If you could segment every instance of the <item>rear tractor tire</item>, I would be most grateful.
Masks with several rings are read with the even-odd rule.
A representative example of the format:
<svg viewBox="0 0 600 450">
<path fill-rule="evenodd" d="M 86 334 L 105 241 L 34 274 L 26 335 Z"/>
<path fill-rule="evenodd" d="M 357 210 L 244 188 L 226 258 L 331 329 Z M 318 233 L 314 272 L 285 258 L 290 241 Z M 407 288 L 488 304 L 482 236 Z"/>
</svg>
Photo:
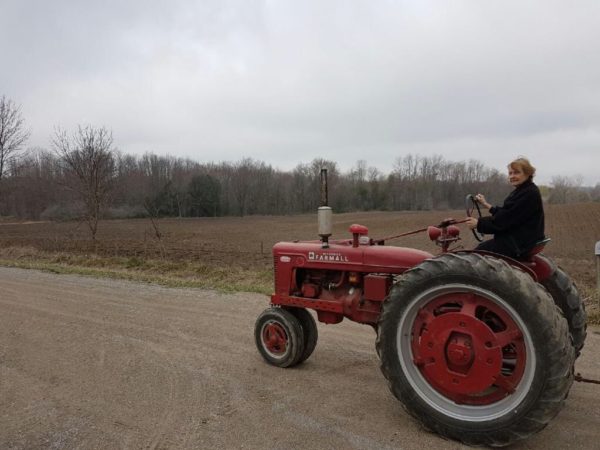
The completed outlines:
<svg viewBox="0 0 600 450">
<path fill-rule="evenodd" d="M 544 428 L 563 406 L 573 380 L 574 349 L 571 344 L 567 322 L 546 290 L 525 273 L 510 266 L 500 259 L 473 253 L 445 254 L 425 261 L 401 276 L 383 305 L 379 323 L 376 347 L 381 363 L 381 369 L 393 394 L 401 401 L 406 410 L 428 428 L 443 436 L 472 445 L 504 446 L 525 438 Z"/>
<path fill-rule="evenodd" d="M 288 310 L 276 307 L 271 307 L 262 312 L 256 320 L 254 333 L 256 345 L 260 353 L 267 362 L 273 365 L 285 368 L 297 365 L 304 353 L 304 334 L 300 321 Z"/>
<path fill-rule="evenodd" d="M 577 357 L 579 356 L 584 346 L 587 333 L 587 317 L 585 309 L 585 305 L 582 300 L 575 284 L 565 272 L 551 261 L 546 258 L 555 269 L 553 274 L 549 277 L 541 282 L 550 294 L 559 308 L 560 308 L 568 323 L 574 349 Z"/>
</svg>

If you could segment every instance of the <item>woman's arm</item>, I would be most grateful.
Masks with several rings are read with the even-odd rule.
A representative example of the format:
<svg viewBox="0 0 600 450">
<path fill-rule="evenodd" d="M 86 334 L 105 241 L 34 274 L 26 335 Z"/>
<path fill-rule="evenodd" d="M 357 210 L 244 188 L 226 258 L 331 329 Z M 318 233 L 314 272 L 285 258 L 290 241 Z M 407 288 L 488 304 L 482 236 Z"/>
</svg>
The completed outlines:
<svg viewBox="0 0 600 450">
<path fill-rule="evenodd" d="M 479 193 L 475 196 L 475 200 L 487 209 L 490 210 L 492 207 L 492 205 L 486 201 L 485 197 L 483 194 Z"/>
<path fill-rule="evenodd" d="M 509 196 L 501 208 L 494 208 L 493 215 L 480 218 L 477 224 L 477 230 L 482 233 L 487 234 L 493 234 L 505 232 L 525 222 L 534 215 L 542 213 L 541 207 L 541 197 L 539 191 L 534 184 L 524 189 Z"/>
</svg>

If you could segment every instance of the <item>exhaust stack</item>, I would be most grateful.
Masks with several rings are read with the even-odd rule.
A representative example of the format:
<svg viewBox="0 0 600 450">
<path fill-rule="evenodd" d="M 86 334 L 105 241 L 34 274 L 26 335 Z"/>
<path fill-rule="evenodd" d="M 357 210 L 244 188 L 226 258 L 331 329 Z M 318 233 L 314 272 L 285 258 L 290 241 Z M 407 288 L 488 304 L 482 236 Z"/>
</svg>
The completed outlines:
<svg viewBox="0 0 600 450">
<path fill-rule="evenodd" d="M 322 168 L 320 175 L 320 205 L 318 209 L 318 233 L 321 238 L 322 246 L 324 249 L 329 247 L 328 239 L 332 232 L 332 209 L 328 205 L 327 171 L 327 168 Z"/>
</svg>

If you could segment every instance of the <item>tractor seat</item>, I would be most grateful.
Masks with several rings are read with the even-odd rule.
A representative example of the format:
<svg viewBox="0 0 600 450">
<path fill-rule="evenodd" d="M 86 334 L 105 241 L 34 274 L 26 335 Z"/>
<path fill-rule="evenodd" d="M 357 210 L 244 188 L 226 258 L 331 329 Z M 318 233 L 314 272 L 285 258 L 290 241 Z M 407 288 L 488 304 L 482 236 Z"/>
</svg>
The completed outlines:
<svg viewBox="0 0 600 450">
<path fill-rule="evenodd" d="M 522 259 L 527 260 L 531 259 L 534 256 L 539 253 L 545 248 L 546 244 L 550 242 L 552 240 L 549 238 L 545 238 L 541 240 L 534 243 L 532 247 L 528 250 L 523 253 Z"/>
</svg>

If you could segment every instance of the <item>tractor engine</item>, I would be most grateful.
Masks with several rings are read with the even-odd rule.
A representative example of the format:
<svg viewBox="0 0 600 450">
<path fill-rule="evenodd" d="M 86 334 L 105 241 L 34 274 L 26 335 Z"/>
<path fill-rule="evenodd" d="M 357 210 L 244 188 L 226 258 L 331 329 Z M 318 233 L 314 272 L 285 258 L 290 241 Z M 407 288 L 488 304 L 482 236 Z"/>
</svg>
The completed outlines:
<svg viewBox="0 0 600 450">
<path fill-rule="evenodd" d="M 414 249 L 376 245 L 368 238 L 368 229 L 360 225 L 351 225 L 350 230 L 353 239 L 331 241 L 326 244 L 322 241 L 298 242 L 284 242 L 276 244 L 273 249 L 275 272 L 275 291 L 272 297 L 272 304 L 297 306 L 316 310 L 319 321 L 327 323 L 339 323 L 345 316 L 356 322 L 373 324 L 377 322 L 383 302 L 391 289 L 394 275 L 400 274 L 433 255 L 429 253 Z"/>
</svg>

